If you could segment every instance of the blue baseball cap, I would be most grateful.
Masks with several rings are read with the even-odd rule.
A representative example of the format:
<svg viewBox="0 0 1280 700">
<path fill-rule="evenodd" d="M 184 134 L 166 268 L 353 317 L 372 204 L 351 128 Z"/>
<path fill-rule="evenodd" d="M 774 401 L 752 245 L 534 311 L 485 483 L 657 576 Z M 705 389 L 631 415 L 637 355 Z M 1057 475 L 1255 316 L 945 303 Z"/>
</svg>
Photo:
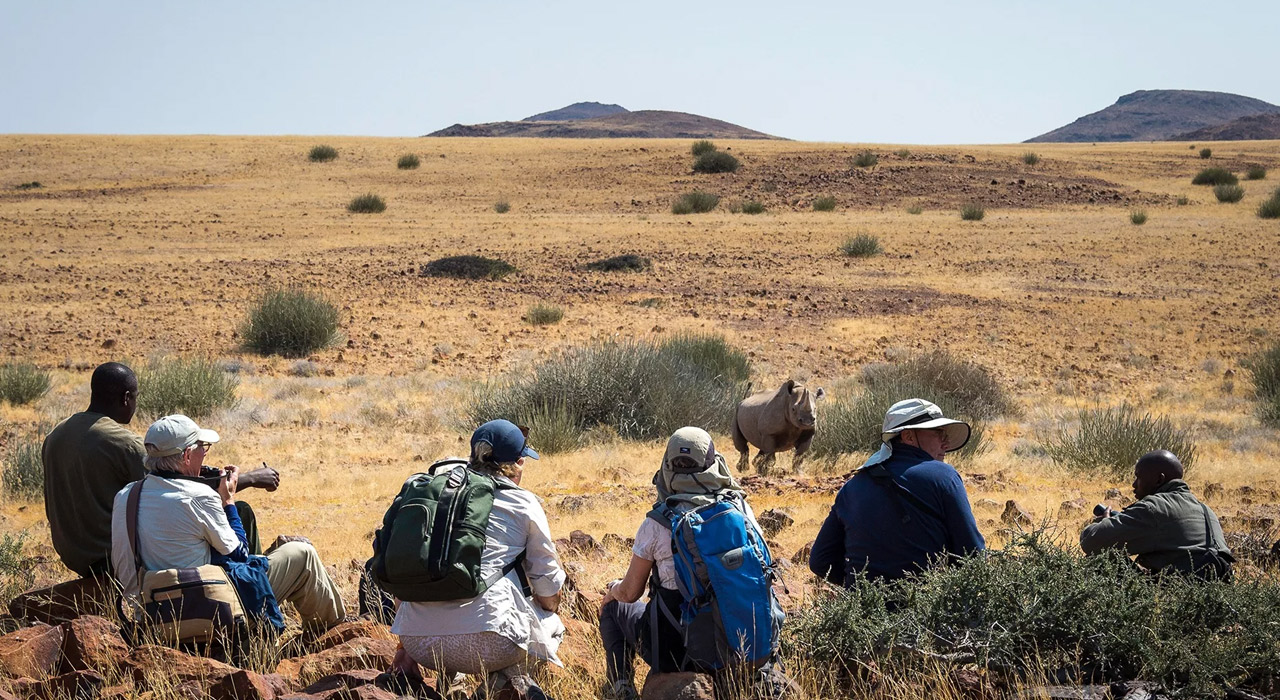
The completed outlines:
<svg viewBox="0 0 1280 700">
<path fill-rule="evenodd" d="M 473 451 L 477 444 L 486 443 L 492 447 L 492 461 L 499 463 L 512 463 L 523 457 L 540 458 L 537 452 L 527 445 L 527 430 L 507 420 L 500 419 L 486 422 L 473 432 L 470 443 Z"/>
</svg>

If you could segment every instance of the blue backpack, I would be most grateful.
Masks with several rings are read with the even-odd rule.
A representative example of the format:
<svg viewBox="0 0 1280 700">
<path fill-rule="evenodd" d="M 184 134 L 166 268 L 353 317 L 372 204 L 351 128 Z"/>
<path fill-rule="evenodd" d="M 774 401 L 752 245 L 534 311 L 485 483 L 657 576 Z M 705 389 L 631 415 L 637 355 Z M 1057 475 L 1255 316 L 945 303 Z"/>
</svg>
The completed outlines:
<svg viewBox="0 0 1280 700">
<path fill-rule="evenodd" d="M 759 667 L 776 657 L 784 615 L 772 590 L 774 577 L 773 561 L 764 538 L 753 521 L 747 517 L 741 494 L 731 492 L 718 496 L 716 502 L 688 510 L 676 510 L 666 505 L 650 513 L 651 517 L 670 525 L 672 536 L 672 549 L 680 593 L 683 599 L 678 618 L 686 649 L 686 665 L 697 671 L 711 672 L 730 667 Z"/>
</svg>

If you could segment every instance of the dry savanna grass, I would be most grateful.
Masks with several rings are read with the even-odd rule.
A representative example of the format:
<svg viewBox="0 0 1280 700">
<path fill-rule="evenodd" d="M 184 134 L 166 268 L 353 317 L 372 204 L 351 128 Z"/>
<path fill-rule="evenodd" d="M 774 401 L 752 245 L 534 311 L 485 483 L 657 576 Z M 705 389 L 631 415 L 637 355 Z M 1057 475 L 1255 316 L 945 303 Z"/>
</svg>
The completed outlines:
<svg viewBox="0 0 1280 700">
<path fill-rule="evenodd" d="M 1078 409 L 1130 402 L 1188 429 L 1199 444 L 1192 489 L 1221 484 L 1207 499 L 1237 534 L 1280 514 L 1280 438 L 1256 420 L 1239 362 L 1275 338 L 1280 226 L 1247 207 L 1178 204 L 1203 161 L 1181 144 L 1040 145 L 1032 168 L 1022 146 L 873 148 L 898 155 L 866 170 L 849 166 L 866 145 L 722 141 L 742 163 L 736 173 L 692 174 L 688 141 L 332 138 L 341 158 L 323 164 L 307 161 L 310 138 L 0 136 L 0 362 L 34 362 L 52 373 L 52 390 L 27 406 L 0 405 L 0 457 L 10 446 L 87 405 L 88 370 L 100 362 L 172 354 L 218 358 L 239 372 L 238 402 L 201 421 L 224 435 L 210 461 L 280 468 L 284 481 L 278 493 L 245 492 L 258 512 L 264 541 L 284 532 L 310 535 L 355 605 L 355 564 L 368 557 L 370 536 L 404 477 L 439 457 L 466 453 L 464 408 L 479 383 L 553 355 L 559 348 L 605 339 L 658 338 L 687 331 L 720 333 L 749 354 L 758 388 L 793 376 L 812 385 L 845 386 L 862 366 L 908 350 L 945 349 L 990 368 L 1021 405 L 1020 415 L 987 423 L 989 450 L 961 464 L 980 527 L 995 547 L 1011 534 L 999 516 L 1014 498 L 1039 521 L 1055 521 L 1064 501 L 1102 502 L 1109 487 L 1129 488 L 1052 465 L 1037 446 Z M 525 485 L 544 497 L 554 533 L 632 536 L 649 506 L 661 444 L 620 442 L 604 436 L 575 451 L 547 456 L 527 469 Z M 250 354 L 238 334 L 251 303 L 266 289 L 292 286 L 321 290 L 340 310 L 341 343 L 305 357 L 315 371 L 296 372 L 296 360 Z M 754 510 L 788 508 L 796 523 L 776 536 L 777 554 L 787 558 L 812 539 L 855 455 L 792 473 L 785 455 L 768 479 L 745 478 Z M 28 533 L 38 584 L 62 579 L 39 503 L 10 497 L 0 505 L 0 531 Z M 421 264 L 459 254 L 507 260 L 519 270 L 499 281 L 421 277 Z M 693 189 L 764 206 L 766 215 L 745 218 L 722 208 L 696 216 L 672 215 L 670 202 Z M 1280 161 L 1280 141 L 1217 145 L 1215 163 L 1232 170 Z M 623 573 L 628 553 L 617 547 L 580 561 L 579 585 L 595 588 Z M 590 270 L 586 264 L 625 253 L 648 258 L 652 267 L 627 275 Z M 853 261 L 839 251 L 852 230 L 880 240 L 884 254 Z M 351 215 L 344 205 L 360 192 L 377 192 L 394 205 L 378 216 Z M 572 309 L 559 324 L 533 325 L 523 319 L 535 303 Z M 784 572 L 797 602 L 808 595 L 802 566 Z M 1263 201 L 1272 193 L 1266 181 L 1244 181 L 1245 199 Z M 420 155 L 420 167 L 407 172 L 387 166 L 407 151 Z M 955 213 L 970 202 L 986 209 L 982 221 L 962 221 Z M 1086 514 L 1066 511 L 1059 524 L 1072 538 Z M 1139 209 L 1152 213 L 1146 226 L 1131 226 L 1124 214 Z M 815 213 L 811 202 L 835 196 L 839 209 Z M 520 205 L 500 215 L 492 203 L 509 200 Z M 576 687 L 594 693 L 594 676 Z"/>
</svg>

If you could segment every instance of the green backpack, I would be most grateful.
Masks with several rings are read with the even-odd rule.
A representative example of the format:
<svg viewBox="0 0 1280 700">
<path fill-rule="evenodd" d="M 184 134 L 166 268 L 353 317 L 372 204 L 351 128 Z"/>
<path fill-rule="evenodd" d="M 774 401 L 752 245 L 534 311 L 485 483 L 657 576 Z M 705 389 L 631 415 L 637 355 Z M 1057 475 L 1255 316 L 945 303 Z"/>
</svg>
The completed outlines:
<svg viewBox="0 0 1280 700">
<path fill-rule="evenodd" d="M 496 490 L 518 488 L 504 479 L 497 480 L 469 468 L 465 459 L 447 459 L 434 463 L 428 473 L 416 474 L 407 481 L 384 516 L 382 527 L 375 533 L 372 569 L 374 580 L 379 587 L 402 601 L 445 601 L 475 598 L 523 562 L 523 555 L 488 580 L 481 576 L 481 557 L 485 548 L 486 532 Z"/>
</svg>

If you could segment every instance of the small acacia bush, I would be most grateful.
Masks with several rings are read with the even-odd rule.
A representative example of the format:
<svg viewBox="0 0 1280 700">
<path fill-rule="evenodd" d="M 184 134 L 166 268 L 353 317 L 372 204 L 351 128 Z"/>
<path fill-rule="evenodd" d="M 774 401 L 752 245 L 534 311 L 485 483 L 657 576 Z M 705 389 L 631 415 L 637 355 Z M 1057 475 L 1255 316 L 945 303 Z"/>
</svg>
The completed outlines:
<svg viewBox="0 0 1280 700">
<path fill-rule="evenodd" d="M 1224 168 L 1216 167 L 1212 167 L 1203 169 L 1193 177 L 1192 184 L 1199 185 L 1234 185 L 1238 184 L 1238 178 L 1232 173 Z"/>
<path fill-rule="evenodd" d="M 1027 152 L 1022 155 L 1022 161 L 1026 164 L 1032 166 L 1037 165 L 1040 161 L 1040 156 L 1033 152 Z"/>
<path fill-rule="evenodd" d="M 262 355 L 279 355 L 290 358 L 300 358 L 331 345 L 337 340 L 339 313 L 337 307 L 322 294 L 300 287 L 269 289 L 257 299 L 241 329 L 245 348 Z"/>
<path fill-rule="evenodd" d="M 1276 193 L 1270 198 L 1264 201 L 1259 207 L 1257 211 L 1257 217 L 1265 219 L 1275 219 L 1280 218 L 1280 189 L 1277 189 Z"/>
<path fill-rule="evenodd" d="M 383 199 L 375 194 L 370 193 L 364 195 L 358 196 L 352 199 L 347 206 L 347 211 L 354 213 L 380 213 L 386 210 L 386 205 Z"/>
<path fill-rule="evenodd" d="M 532 325 L 537 326 L 549 325 L 557 323 L 563 319 L 564 311 L 562 307 L 550 304 L 538 303 L 529 307 L 525 316 L 525 320 Z"/>
<path fill-rule="evenodd" d="M 917 205 L 907 206 L 905 212 L 911 215 L 920 215 L 923 211 L 923 207 Z"/>
<path fill-rule="evenodd" d="M 874 166 L 878 164 L 878 155 L 870 150 L 866 150 L 859 153 L 854 156 L 852 162 L 855 167 L 866 168 Z"/>
<path fill-rule="evenodd" d="M 983 219 L 985 215 L 985 210 L 980 204 L 974 203 L 969 203 L 962 206 L 960 213 L 962 220 L 971 221 L 979 221 Z"/>
<path fill-rule="evenodd" d="M 820 196 L 813 201 L 812 207 L 814 211 L 825 212 L 832 212 L 836 207 L 836 198 L 833 196 Z"/>
<path fill-rule="evenodd" d="M 308 157 L 311 162 L 326 162 L 334 160 L 338 157 L 338 153 L 336 149 L 327 145 L 316 145 L 310 151 Z"/>
<path fill-rule="evenodd" d="M 1250 165 L 1246 171 L 1246 180 L 1261 180 L 1266 178 L 1267 170 L 1263 165 Z"/>
<path fill-rule="evenodd" d="M 1217 200 L 1222 203 L 1235 203 L 1243 199 L 1245 193 L 1243 187 L 1236 185 L 1217 185 L 1212 189 Z"/>
<path fill-rule="evenodd" d="M 11 441 L 3 457 L 3 470 L 0 474 L 0 478 L 3 482 L 4 491 L 11 496 L 23 499 L 37 499 L 43 495 L 43 469 L 41 449 L 43 443 L 37 436 L 21 436 Z"/>
<path fill-rule="evenodd" d="M 898 158 L 904 159 L 908 159 L 911 155 L 911 150 L 903 148 L 896 151 L 895 154 Z"/>
<path fill-rule="evenodd" d="M 1187 206 L 1190 202 L 1189 197 L 1185 196 L 1179 196 L 1175 201 L 1178 206 Z"/>
<path fill-rule="evenodd" d="M 14 405 L 21 405 L 33 402 L 46 394 L 50 388 L 51 382 L 49 374 L 35 365 L 28 363 L 6 363 L 0 365 L 0 401 L 7 401 Z"/>
<path fill-rule="evenodd" d="M 517 271 L 514 266 L 502 260 L 473 255 L 462 255 L 438 259 L 420 266 L 419 275 L 425 277 L 441 277 L 476 280 L 484 279 L 497 280 Z"/>
<path fill-rule="evenodd" d="M 715 152 L 717 148 L 714 143 L 708 140 L 698 140 L 693 143 L 690 150 L 691 155 L 698 157 L 708 153 Z"/>
<path fill-rule="evenodd" d="M 1280 341 L 1246 359 L 1243 365 L 1254 387 L 1255 397 L 1258 403 L 1259 416 L 1263 422 L 1280 427 Z"/>
<path fill-rule="evenodd" d="M 878 237 L 868 234 L 863 233 L 849 238 L 844 241 L 840 247 L 841 252 L 846 256 L 859 258 L 870 257 L 880 254 L 883 250 L 879 241 Z"/>
<path fill-rule="evenodd" d="M 625 271 L 630 272 L 643 272 L 652 269 L 652 263 L 650 259 L 636 254 L 624 254 L 588 263 L 584 267 L 589 270 L 603 272 Z"/>
<path fill-rule="evenodd" d="M 1148 216 L 1144 210 L 1134 210 L 1130 212 L 1129 219 L 1133 225 L 1142 225 L 1146 223 L 1148 219 Z"/>
<path fill-rule="evenodd" d="M 740 207 L 741 213 L 749 215 L 757 215 L 765 212 L 766 208 L 764 204 L 758 201 L 752 200 L 747 200 L 742 203 Z"/>
<path fill-rule="evenodd" d="M 1212 154 L 1212 150 L 1209 148 L 1202 148 L 1199 152 L 1199 157 L 1202 159 L 1207 159 L 1211 158 Z"/>
<path fill-rule="evenodd" d="M 500 200 L 494 204 L 493 208 L 496 213 L 503 214 L 509 212 L 510 208 L 510 204 L 505 200 Z"/>
<path fill-rule="evenodd" d="M 693 213 L 705 213 L 713 210 L 719 204 L 720 196 L 700 191 L 694 191 L 681 195 L 673 204 L 671 210 L 674 215 L 685 215 Z"/>
<path fill-rule="evenodd" d="M 225 371 L 221 365 L 209 359 L 197 357 L 189 358 L 175 356 L 151 359 L 137 374 L 139 386 L 138 409 L 144 416 L 157 417 L 178 413 L 197 419 L 212 414 L 215 410 L 232 407 L 236 401 L 236 392 L 239 381 L 236 376 Z"/>
<path fill-rule="evenodd" d="M 1072 420 L 1062 422 L 1044 442 L 1045 453 L 1055 462 L 1072 470 L 1121 480 L 1129 475 L 1138 457 L 1151 450 L 1164 449 L 1173 452 L 1189 470 L 1196 461 L 1196 445 L 1189 431 L 1179 427 L 1166 417 L 1155 417 L 1125 403 L 1115 407 L 1078 410 Z"/>
<path fill-rule="evenodd" d="M 599 343 L 566 349 L 554 357 L 482 388 L 472 399 L 466 414 L 472 424 L 500 416 L 530 427 L 530 443 L 537 449 L 545 448 L 540 436 L 545 432 L 555 436 L 556 444 L 574 446 L 588 432 L 602 428 L 628 440 L 651 440 L 665 438 L 678 427 L 695 424 L 716 433 L 726 431 L 751 369 L 744 353 L 728 345 L 723 337 L 711 335 L 680 335 L 660 341 L 637 340 Z M 576 433 L 571 440 L 564 433 Z"/>
<path fill-rule="evenodd" d="M 695 160 L 693 170 L 699 173 L 732 173 L 737 171 L 740 166 L 739 160 L 731 154 L 721 151 L 711 151 L 698 156 Z"/>
<path fill-rule="evenodd" d="M 411 169 L 417 169 L 420 165 L 420 160 L 418 156 L 414 154 L 407 154 L 400 157 L 397 162 L 397 167 L 402 170 Z"/>
</svg>

